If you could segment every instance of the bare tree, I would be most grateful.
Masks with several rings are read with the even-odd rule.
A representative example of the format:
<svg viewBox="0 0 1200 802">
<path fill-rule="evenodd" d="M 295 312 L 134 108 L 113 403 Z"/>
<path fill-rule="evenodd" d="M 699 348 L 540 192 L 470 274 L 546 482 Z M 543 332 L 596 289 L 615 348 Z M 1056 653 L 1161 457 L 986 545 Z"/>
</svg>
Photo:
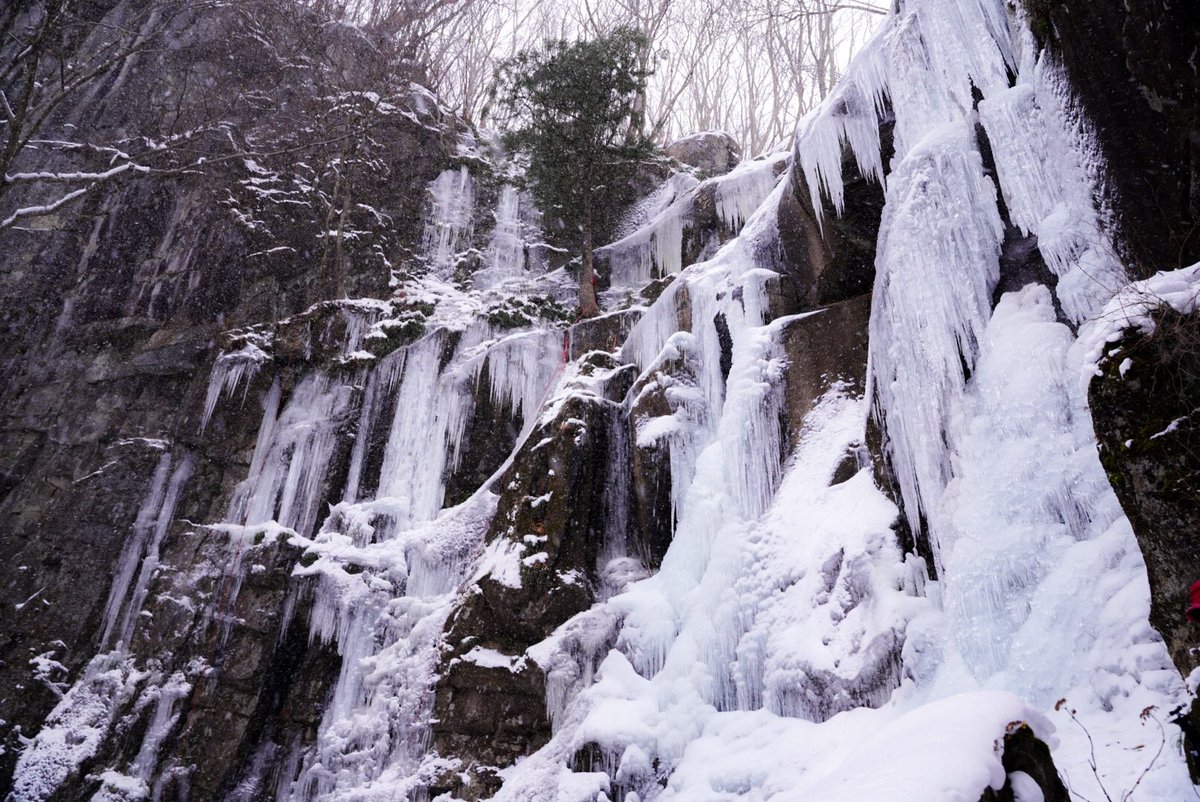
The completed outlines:
<svg viewBox="0 0 1200 802">
<path fill-rule="evenodd" d="M 205 171 L 222 161 L 338 145 L 351 149 L 367 129 L 381 96 L 407 95 L 412 80 L 426 81 L 427 44 L 455 23 L 475 0 L 156 0 L 144 3 L 120 3 L 113 10 L 74 0 L 34 0 L 29 3 L 4 5 L 0 16 L 0 231 L 53 213 L 116 180 L 139 175 L 173 175 Z M 239 80 L 233 93 L 210 73 L 193 81 L 194 64 L 173 62 L 172 69 L 154 69 L 155 59 L 167 59 L 187 29 L 208 14 L 231 18 L 229 52 L 251 60 L 242 71 L 261 82 Z M 269 82 L 285 74 L 310 89 L 315 106 L 304 110 L 281 102 Z M 328 128 L 311 127 L 306 141 L 270 142 L 271 134 L 300 127 L 290 116 L 300 113 L 326 120 Z M 123 97 L 152 111 L 132 117 L 124 111 L 108 121 L 102 109 Z M 126 86 L 135 75 L 138 89 Z M 341 185 L 335 198 L 349 191 Z"/>
<path fill-rule="evenodd" d="M 547 38 L 594 37 L 622 25 L 632 25 L 648 39 L 640 67 L 654 72 L 641 103 L 648 126 L 658 139 L 666 140 L 697 130 L 724 129 L 738 139 L 747 153 L 758 153 L 786 140 L 800 115 L 831 90 L 841 66 L 874 19 L 886 11 L 885 0 L 525 0 L 474 0 L 476 11 L 467 15 L 478 21 L 486 19 L 490 9 L 504 8 L 504 18 L 515 21 L 498 37 L 495 25 L 480 39 L 457 43 L 453 58 L 434 58 L 435 73 L 457 75 L 462 87 L 474 87 L 497 59 Z M 486 121 L 486 107 L 471 113 L 470 91 L 455 92 L 455 100 L 473 120 Z"/>
<path fill-rule="evenodd" d="M 638 66 L 654 73 L 638 108 L 651 133 L 662 141 L 696 130 L 724 129 L 732 134 L 749 154 L 757 153 L 786 139 L 799 116 L 830 89 L 849 50 L 866 28 L 862 21 L 882 11 L 882 0 L 225 0 L 164 0 L 120 4 L 125 13 L 115 20 L 80 0 L 34 0 L 0 10 L 0 231 L 55 212 L 119 178 L 203 170 L 217 161 L 290 149 L 344 147 L 337 163 L 345 165 L 372 122 L 380 97 L 404 93 L 412 80 L 428 85 L 468 121 L 488 123 L 488 90 L 498 61 L 546 39 L 597 35 L 625 24 L 638 28 L 647 42 Z M 341 109 L 356 109 L 354 116 L 314 114 L 330 123 L 326 131 L 312 129 L 309 142 L 266 143 L 263 133 L 288 127 L 286 120 L 271 126 L 272 107 L 268 89 L 224 95 L 185 64 L 179 69 L 162 71 L 158 114 L 138 130 L 123 130 L 72 114 L 118 88 L 138 64 L 159 56 L 184 19 L 196 19 L 204 12 L 242 14 L 244 32 L 265 45 L 277 64 L 307 69 L 315 98 L 342 98 Z M 312 26 L 312 20 L 341 22 L 345 46 L 304 47 L 306 37 L 330 37 L 327 25 Z M 352 205 L 350 185 L 331 177 L 330 208 Z M 259 142 L 244 132 L 246 119 L 255 118 Z"/>
<path fill-rule="evenodd" d="M 71 0 L 44 0 L 28 4 L 8 6 L 0 18 L 0 114 L 0 209 L 10 209 L 0 219 L 0 231 L 28 218 L 51 213 L 108 181 L 126 174 L 150 172 L 158 158 L 176 149 L 196 132 L 180 132 L 168 137 L 120 136 L 99 143 L 78 124 L 67 122 L 56 127 L 61 135 L 47 136 L 56 117 L 95 88 L 112 85 L 138 55 L 161 45 L 160 34 L 187 5 L 172 1 L 148 5 L 118 25 L 89 17 L 87 10 Z M 6 203 L 13 190 L 35 185 L 43 189 L 40 201 L 15 208 Z M 48 154 L 55 154 L 56 169 L 36 169 L 37 163 L 49 161 Z"/>
</svg>

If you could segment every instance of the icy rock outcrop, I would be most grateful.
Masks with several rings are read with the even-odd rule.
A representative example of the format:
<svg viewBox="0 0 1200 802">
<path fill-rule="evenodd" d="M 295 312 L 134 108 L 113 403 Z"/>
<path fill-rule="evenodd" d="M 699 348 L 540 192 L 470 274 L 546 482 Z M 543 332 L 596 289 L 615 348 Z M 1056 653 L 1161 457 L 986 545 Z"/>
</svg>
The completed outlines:
<svg viewBox="0 0 1200 802">
<path fill-rule="evenodd" d="M 820 209 L 814 208 L 808 181 L 818 181 L 816 174 L 809 178 L 794 157 L 788 176 L 787 189 L 781 197 L 777 213 L 778 242 L 775 269 L 791 278 L 795 286 L 800 288 L 802 302 L 808 307 L 838 302 L 868 292 L 874 283 L 876 242 L 883 210 L 884 196 L 882 185 L 875 177 L 862 175 L 848 143 L 841 146 L 841 168 L 845 206 L 841 214 L 835 214 L 831 203 L 823 198 Z M 880 125 L 879 135 L 885 165 L 890 159 L 892 123 L 885 122 Z"/>
<path fill-rule="evenodd" d="M 222 337 L 211 324 L 186 337 L 187 321 L 160 335 L 146 317 L 76 331 L 103 304 L 85 297 L 60 317 L 72 348 L 117 336 L 91 363 L 57 350 L 32 395 L 56 397 L 58 377 L 86 363 L 100 385 L 128 372 L 126 346 L 162 385 L 139 374 L 137 425 L 171 436 L 108 448 L 106 422 L 16 437 L 18 468 L 39 477 L 41 455 L 65 438 L 73 447 L 51 484 L 69 515 L 128 533 L 107 604 L 42 596 L 51 569 L 21 548 L 15 609 L 66 626 L 57 605 L 115 623 L 92 628 L 111 646 L 91 662 L 65 649 L 21 655 L 55 711 L 21 754 L 21 800 L 79 796 L 336 802 L 436 796 L 565 802 L 676 800 L 1062 799 L 1047 749 L 1082 796 L 1140 782 L 1133 798 L 1180 799 L 1191 791 L 1178 756 L 1166 748 L 1142 777 L 1154 712 L 1181 698 L 1182 685 L 1153 629 L 1137 545 L 1098 462 L 1078 383 L 1076 330 L 1103 300 L 1104 278 L 1118 278 L 1080 132 L 1053 64 L 1041 61 L 1021 18 L 997 1 L 912 0 L 897 5 L 830 99 L 801 125 L 796 148 L 702 182 L 677 173 L 630 215 L 630 231 L 609 249 L 614 283 L 603 298 L 609 315 L 569 328 L 553 309 L 572 293 L 570 277 L 530 259 L 520 195 L 471 169 L 480 152 L 463 136 L 453 164 L 435 146 L 402 189 L 423 211 L 400 221 L 412 260 L 361 279 L 393 282 L 383 298 L 313 304 L 281 254 L 251 301 L 228 307 Z M 21 534 L 80 522 L 42 514 L 48 494 L 21 478 L 2 511 L 16 511 Z M 101 509 L 85 508 L 87 484 L 102 477 L 130 497 L 94 493 Z M 113 460 L 140 453 L 129 483 Z M 127 408 L 127 387 L 95 407 Z M 452 140 L 428 114 L 416 128 Z M 153 309 L 176 302 L 165 284 Z M 921 556 L 942 570 L 932 581 Z"/>
<path fill-rule="evenodd" d="M 649 282 L 675 275 L 686 266 L 714 255 L 718 247 L 739 232 L 751 214 L 766 200 L 787 167 L 786 153 L 776 153 L 739 165 L 727 173 L 701 182 L 687 173 L 676 173 L 629 210 L 621 238 L 596 250 L 597 264 L 607 288 L 617 298 L 641 289 Z"/>
<path fill-rule="evenodd" d="M 1163 273 L 1125 289 L 1109 304 L 1094 333 L 1096 373 L 1090 380 L 1088 396 L 1102 463 L 1132 527 L 1146 562 L 1151 598 L 1150 622 L 1164 638 L 1177 670 L 1186 678 L 1198 668 L 1196 625 L 1183 616 L 1190 602 L 1187 591 L 1200 577 L 1200 558 L 1195 547 L 1194 535 L 1200 528 L 1200 413 L 1195 406 L 1200 394 L 1200 268 L 1196 267 Z M 1192 778 L 1200 780 L 1200 702 L 1193 702 L 1184 733 Z"/>
<path fill-rule="evenodd" d="M 500 476 L 499 511 L 489 529 L 481 565 L 448 623 L 446 639 L 451 648 L 442 659 L 434 708 L 434 747 L 443 755 L 469 758 L 466 787 L 451 786 L 461 798 L 492 794 L 500 786 L 492 773 L 542 745 L 551 736 L 542 669 L 525 655 L 528 648 L 543 640 L 568 619 L 588 609 L 614 580 L 609 575 L 635 551 L 635 534 L 630 527 L 629 448 L 621 405 L 636 372 L 600 350 L 583 356 L 513 461 L 509 470 Z"/>
</svg>

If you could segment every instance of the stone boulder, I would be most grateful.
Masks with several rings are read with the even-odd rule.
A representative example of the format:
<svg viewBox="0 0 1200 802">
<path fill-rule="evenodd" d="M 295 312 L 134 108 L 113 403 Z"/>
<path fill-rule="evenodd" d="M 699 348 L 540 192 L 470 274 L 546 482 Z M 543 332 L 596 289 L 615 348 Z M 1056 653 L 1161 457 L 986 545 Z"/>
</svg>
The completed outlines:
<svg viewBox="0 0 1200 802">
<path fill-rule="evenodd" d="M 729 133 L 717 131 L 710 131 L 691 134 L 668 143 L 665 147 L 666 154 L 671 158 L 695 169 L 702 178 L 725 174 L 737 166 L 741 158 L 741 148 Z"/>
</svg>

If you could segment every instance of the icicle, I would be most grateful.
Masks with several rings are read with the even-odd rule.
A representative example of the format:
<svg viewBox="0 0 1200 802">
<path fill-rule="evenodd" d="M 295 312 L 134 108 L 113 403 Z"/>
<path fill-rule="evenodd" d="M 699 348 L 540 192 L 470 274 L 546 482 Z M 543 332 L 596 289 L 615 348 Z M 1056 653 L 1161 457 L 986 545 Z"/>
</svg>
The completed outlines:
<svg viewBox="0 0 1200 802">
<path fill-rule="evenodd" d="M 510 276 L 519 274 L 524 269 L 524 241 L 520 213 L 520 193 L 515 187 L 506 184 L 502 189 L 496 212 L 496 221 L 490 248 L 490 265 L 498 276 Z"/>
<path fill-rule="evenodd" d="M 320 561 L 305 572 L 316 573 L 310 632 L 316 637 L 334 640 L 342 657 L 340 672 L 321 723 L 316 744 L 304 761 L 296 780 L 282 790 L 280 798 L 295 800 L 332 800 L 353 792 L 373 799 L 372 794 L 414 796 L 424 787 L 418 769 L 430 746 L 429 722 L 445 621 L 494 511 L 497 496 L 485 493 L 421 526 L 396 533 L 394 539 L 366 547 L 379 559 L 409 567 L 409 577 L 393 593 L 383 590 L 398 570 L 379 573 L 370 583 L 362 583 L 363 574 L 351 575 L 338 571 L 322 572 Z"/>
<path fill-rule="evenodd" d="M 358 500 L 363 468 L 372 433 L 404 368 L 407 349 L 400 349 L 384 357 L 371 373 L 366 383 L 364 398 L 359 415 L 359 421 L 350 460 L 345 489 L 343 493 L 343 501 L 352 503 Z"/>
<path fill-rule="evenodd" d="M 384 454 L 377 496 L 404 499 L 408 506 L 407 521 L 421 521 L 430 519 L 441 506 L 446 449 L 445 436 L 448 410 L 437 409 L 439 379 L 444 338 L 436 332 L 409 346 L 395 403 L 391 426 Z"/>
<path fill-rule="evenodd" d="M 507 338 L 488 351 L 486 361 L 492 402 L 499 405 L 511 404 L 524 424 L 530 424 L 536 420 L 542 404 L 547 398 L 556 374 L 562 370 L 564 359 L 562 351 L 562 333 L 554 330 L 526 333 Z"/>
<path fill-rule="evenodd" d="M 727 175 L 714 179 L 716 207 L 718 215 L 727 228 L 734 233 L 738 232 L 744 224 L 766 199 L 779 180 L 778 172 L 783 166 L 783 156 L 744 163 Z"/>
<path fill-rule="evenodd" d="M 322 374 L 313 373 L 299 382 L 281 413 L 277 413 L 281 395 L 278 381 L 273 385 L 264 402 L 264 414 L 249 475 L 235 488 L 227 519 L 245 525 L 256 525 L 272 521 L 303 534 L 312 532 L 318 515 L 327 467 L 337 444 L 340 425 L 350 406 L 353 389 Z"/>
<path fill-rule="evenodd" d="M 838 86 L 825 101 L 801 120 L 797 127 L 793 161 L 803 169 L 810 194 L 810 201 L 820 221 L 823 207 L 821 200 L 822 190 L 829 197 L 837 214 L 841 215 L 844 205 L 844 189 L 842 171 L 842 142 L 849 144 L 861 174 L 870 179 L 882 181 L 883 168 L 880 150 L 879 121 L 884 107 L 887 82 L 884 77 L 883 52 L 886 45 L 882 34 L 877 34 L 852 61 Z"/>
<path fill-rule="evenodd" d="M 169 481 L 165 478 L 171 463 L 171 458 L 169 452 L 161 457 L 152 482 L 151 491 L 139 512 L 133 534 L 127 544 L 106 607 L 104 632 L 101 639 L 102 647 L 111 643 L 119 648 L 127 649 L 148 590 L 149 584 L 158 565 L 160 545 L 171 522 L 184 485 L 193 473 L 194 467 L 190 455 L 185 455 L 170 474 Z M 134 569 L 139 566 L 136 583 L 132 582 Z"/>
<path fill-rule="evenodd" d="M 445 170 L 430 184 L 431 206 L 429 218 L 424 235 L 424 245 L 435 274 L 446 278 L 455 267 L 455 258 L 460 247 L 472 235 L 474 206 L 473 183 L 472 177 L 467 167 L 463 166 L 458 170 Z"/>
<path fill-rule="evenodd" d="M 222 395 L 232 396 L 243 382 L 248 385 L 261 367 L 270 358 L 263 350 L 250 342 L 237 351 L 221 354 L 214 364 L 210 378 L 199 430 L 203 433 Z"/>
<path fill-rule="evenodd" d="M 180 713 L 180 702 L 188 696 L 192 688 L 181 673 L 174 673 L 164 685 L 156 689 L 157 695 L 153 714 L 147 728 L 137 755 L 130 768 L 132 775 L 146 783 L 150 781 L 157 766 L 158 755 L 162 745 L 178 721 Z"/>
<path fill-rule="evenodd" d="M 677 281 L 667 287 L 659 298 L 636 323 L 622 346 L 620 354 L 621 358 L 638 366 L 640 370 L 645 371 L 658 359 L 672 336 L 680 330 L 680 307 L 688 302 L 687 290 L 681 288 L 685 285 Z"/>
<path fill-rule="evenodd" d="M 609 261 L 613 286 L 639 288 L 655 278 L 678 273 L 682 268 L 682 246 L 684 221 L 691 213 L 694 194 L 688 192 L 658 214 L 653 220 L 624 238 L 597 250 L 598 254 L 606 254 Z"/>
<path fill-rule="evenodd" d="M 928 516 L 936 556 L 939 533 L 935 513 L 949 477 L 954 434 L 947 428 L 965 385 L 964 368 L 973 369 L 984 329 L 991 314 L 991 296 L 998 277 L 999 249 L 1003 228 L 996 206 L 994 186 L 985 178 L 969 124 L 945 127 L 926 139 L 896 167 L 889 183 L 876 260 L 877 277 L 870 326 L 870 368 L 880 416 L 890 438 L 889 451 L 904 500 L 905 513 L 914 531 L 921 531 L 922 516 Z"/>
<path fill-rule="evenodd" d="M 1085 160 L 1096 162 L 1097 156 L 1085 143 L 1087 138 L 1068 112 L 1062 78 L 1054 68 L 1044 62 L 1030 69 L 1018 84 L 979 103 L 979 113 L 994 154 L 999 181 L 1012 222 L 1025 233 L 1037 235 L 1037 246 L 1047 265 L 1060 279 L 1057 293 L 1065 313 L 1076 323 L 1094 314 L 1126 279 L 1109 235 L 1099 227 L 1096 214 L 1095 181 L 1084 166 Z"/>
<path fill-rule="evenodd" d="M 161 508 L 171 464 L 171 454 L 165 451 L 160 457 L 148 491 L 139 510 L 130 536 L 126 539 L 105 607 L 103 631 L 100 652 L 112 645 L 112 639 L 125 606 L 130 587 Z"/>
</svg>

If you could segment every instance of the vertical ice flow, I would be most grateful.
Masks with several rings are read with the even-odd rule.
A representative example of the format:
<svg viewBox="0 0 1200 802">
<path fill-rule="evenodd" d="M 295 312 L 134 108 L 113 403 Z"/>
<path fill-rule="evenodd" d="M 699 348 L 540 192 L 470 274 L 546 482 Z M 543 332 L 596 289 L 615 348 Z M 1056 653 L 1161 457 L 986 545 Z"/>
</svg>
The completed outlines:
<svg viewBox="0 0 1200 802">
<path fill-rule="evenodd" d="M 186 454 L 171 469 L 172 459 L 170 452 L 166 452 L 160 458 L 147 496 L 140 509 L 131 534 L 126 542 L 105 610 L 105 625 L 101 641 L 101 649 L 111 646 L 127 649 L 154 573 L 158 566 L 159 548 L 171 522 L 185 484 L 195 470 L 191 456 Z"/>
<path fill-rule="evenodd" d="M 469 240 L 473 230 L 474 210 L 473 179 L 468 168 L 464 166 L 456 170 L 445 170 L 429 185 L 431 213 L 424 232 L 424 246 L 434 272 L 441 277 L 449 276 L 455 265 L 455 258 L 465 240 Z"/>
</svg>

